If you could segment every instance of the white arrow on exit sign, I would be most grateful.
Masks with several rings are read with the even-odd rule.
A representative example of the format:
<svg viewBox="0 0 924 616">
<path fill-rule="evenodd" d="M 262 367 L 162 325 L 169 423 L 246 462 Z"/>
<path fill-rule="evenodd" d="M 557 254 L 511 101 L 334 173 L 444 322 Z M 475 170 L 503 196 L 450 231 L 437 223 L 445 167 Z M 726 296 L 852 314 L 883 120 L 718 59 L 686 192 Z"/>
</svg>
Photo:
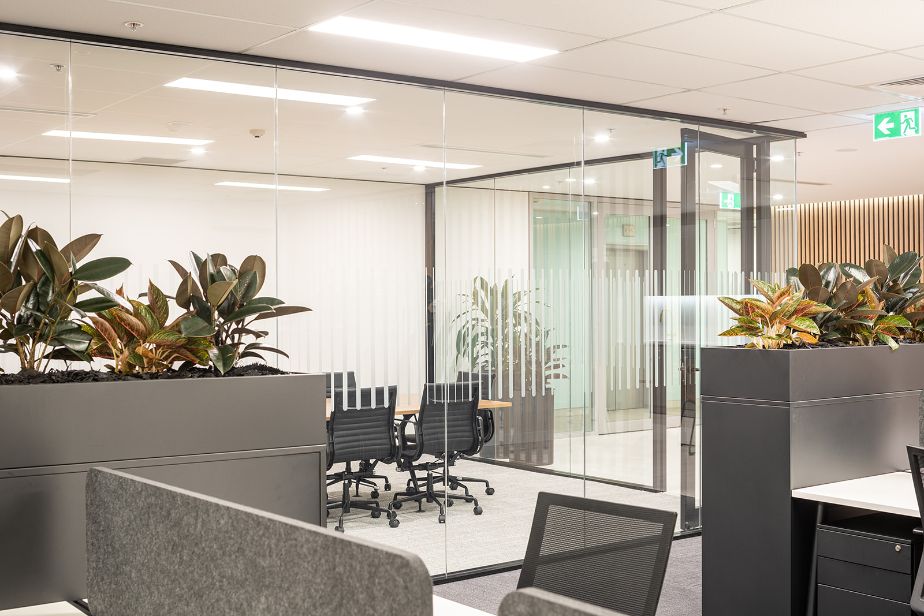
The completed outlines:
<svg viewBox="0 0 924 616">
<path fill-rule="evenodd" d="M 880 122 L 877 127 L 880 133 L 886 136 L 890 136 L 891 132 L 895 125 L 890 116 L 886 116 Z"/>
</svg>

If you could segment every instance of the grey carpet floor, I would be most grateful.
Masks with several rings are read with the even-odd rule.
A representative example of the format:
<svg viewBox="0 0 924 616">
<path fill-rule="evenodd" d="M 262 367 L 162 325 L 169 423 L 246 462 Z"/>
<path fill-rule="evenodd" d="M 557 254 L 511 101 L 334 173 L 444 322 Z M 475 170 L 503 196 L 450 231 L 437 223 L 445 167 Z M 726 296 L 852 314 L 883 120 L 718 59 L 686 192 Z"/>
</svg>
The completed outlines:
<svg viewBox="0 0 924 616">
<path fill-rule="evenodd" d="M 657 616 L 701 616 L 702 581 L 701 560 L 701 537 L 694 537 L 674 541 L 672 548 L 666 576 L 657 612 Z M 517 570 L 434 586 L 434 594 L 481 610 L 495 615 L 501 600 L 506 594 L 515 590 L 520 572 Z"/>
<path fill-rule="evenodd" d="M 496 492 L 490 496 L 485 495 L 484 488 L 472 483 L 472 490 L 483 509 L 483 515 L 475 516 L 471 505 L 458 503 L 449 509 L 446 524 L 438 524 L 435 504 L 424 504 L 422 512 L 409 503 L 399 511 L 400 527 L 390 529 L 385 518 L 372 519 L 368 511 L 352 510 L 344 519 L 345 534 L 396 547 L 419 554 L 433 575 L 521 560 L 525 553 L 537 496 L 540 491 L 572 495 L 675 511 L 679 509 L 679 496 L 666 493 L 653 493 L 577 479 L 470 461 L 460 461 L 454 468 L 454 474 L 489 479 Z M 395 472 L 393 468 L 382 470 L 390 475 L 394 489 L 403 489 L 408 474 Z M 335 526 L 339 511 L 333 511 L 328 522 L 329 528 Z M 333 485 L 328 492 L 331 497 L 340 499 L 339 488 Z M 390 501 L 392 493 L 382 491 L 380 502 Z M 362 488 L 362 497 L 369 498 L 369 489 Z"/>
</svg>

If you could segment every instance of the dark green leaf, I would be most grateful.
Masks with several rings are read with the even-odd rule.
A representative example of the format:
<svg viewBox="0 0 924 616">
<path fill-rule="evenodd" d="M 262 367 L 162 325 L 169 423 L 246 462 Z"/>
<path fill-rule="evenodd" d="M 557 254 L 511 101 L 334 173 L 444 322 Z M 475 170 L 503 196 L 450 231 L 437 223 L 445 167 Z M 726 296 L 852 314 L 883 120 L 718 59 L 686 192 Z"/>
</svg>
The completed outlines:
<svg viewBox="0 0 924 616">
<path fill-rule="evenodd" d="M 74 308 L 83 312 L 94 313 L 100 312 L 119 306 L 118 303 L 106 297 L 94 297 L 74 303 Z"/>
<path fill-rule="evenodd" d="M 147 296 L 150 309 L 159 325 L 163 327 L 166 323 L 169 317 L 169 305 L 165 295 L 153 282 L 149 280 Z"/>
<path fill-rule="evenodd" d="M 88 234 L 77 238 L 65 245 L 60 251 L 62 255 L 69 264 L 72 261 L 79 262 L 89 254 L 98 243 L 101 238 L 100 234 Z"/>
<path fill-rule="evenodd" d="M 215 328 L 206 321 L 197 316 L 189 316 L 180 321 L 180 332 L 183 336 L 192 338 L 195 337 L 206 337 L 213 336 L 216 332 Z"/>
<path fill-rule="evenodd" d="M 274 307 L 272 313 L 265 313 L 256 317 L 256 320 L 266 319 L 311 311 L 311 309 L 303 306 L 290 306 L 286 305 L 282 306 Z"/>
<path fill-rule="evenodd" d="M 209 356 L 214 367 L 222 374 L 224 374 L 233 367 L 237 359 L 237 351 L 235 347 L 231 345 L 224 345 L 209 350 Z"/>
<path fill-rule="evenodd" d="M 272 306 L 268 305 L 253 304 L 251 303 L 243 307 L 224 317 L 225 321 L 234 321 L 258 314 L 269 312 L 271 313 L 275 311 Z"/>
<path fill-rule="evenodd" d="M 93 260 L 77 268 L 73 273 L 73 277 L 77 280 L 85 282 L 98 281 L 109 279 L 125 271 L 131 264 L 130 260 L 120 257 L 104 257 L 104 258 Z"/>
</svg>

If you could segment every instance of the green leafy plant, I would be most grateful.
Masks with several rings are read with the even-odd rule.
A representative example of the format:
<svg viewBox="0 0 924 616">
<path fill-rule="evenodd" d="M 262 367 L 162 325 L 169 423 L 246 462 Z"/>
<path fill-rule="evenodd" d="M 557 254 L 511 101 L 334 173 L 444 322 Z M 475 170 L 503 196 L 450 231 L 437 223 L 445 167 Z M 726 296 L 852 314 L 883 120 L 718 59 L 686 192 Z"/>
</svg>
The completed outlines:
<svg viewBox="0 0 924 616">
<path fill-rule="evenodd" d="M 119 304 L 112 294 L 95 283 L 115 276 L 128 268 L 131 262 L 121 257 L 105 257 L 78 265 L 93 249 L 102 237 L 96 233 L 79 237 L 60 248 L 48 232 L 35 225 L 25 228 L 22 216 L 16 215 L 6 219 L 0 226 L 0 342 L 0 351 L 17 354 L 23 371 L 47 370 L 51 359 L 86 359 L 90 337 L 72 317 L 75 311 L 81 315 L 106 310 Z M 79 296 L 94 290 L 99 294 L 79 301 Z"/>
<path fill-rule="evenodd" d="M 812 317 L 830 311 L 829 307 L 805 297 L 791 285 L 782 286 L 753 279 L 751 283 L 764 299 L 754 298 L 735 299 L 728 297 L 720 297 L 719 301 L 737 315 L 735 326 L 718 335 L 729 337 L 743 336 L 750 339 L 747 348 L 776 349 L 817 343 L 820 332 L 818 326 Z"/>
<path fill-rule="evenodd" d="M 210 336 L 187 336 L 180 333 L 184 321 L 194 317 L 189 313 L 185 313 L 168 325 L 170 308 L 166 295 L 149 280 L 146 303 L 125 298 L 124 290 L 120 288 L 115 294 L 131 307 L 116 306 L 88 317 L 81 329 L 92 337 L 87 352 L 90 357 L 111 359 L 110 369 L 120 374 L 160 372 L 170 369 L 179 361 L 192 365 L 208 365 L 212 342 Z"/>
<path fill-rule="evenodd" d="M 893 349 L 898 347 L 898 339 L 903 338 L 903 330 L 912 326 L 904 315 L 889 313 L 887 302 L 879 297 L 882 287 L 877 276 L 869 276 L 866 271 L 852 264 L 844 264 L 839 267 L 832 263 L 826 263 L 817 268 L 810 264 L 803 264 L 798 271 L 798 278 L 805 290 L 806 297 L 827 305 L 831 310 L 816 316 L 815 320 L 821 332 L 820 341 L 843 345 L 870 345 L 878 341 L 888 344 Z"/>
<path fill-rule="evenodd" d="M 567 378 L 566 373 L 565 345 L 553 343 L 552 329 L 544 326 L 537 315 L 541 314 L 542 305 L 534 290 L 514 290 L 512 278 L 492 286 L 484 277 L 478 276 L 473 279 L 471 292 L 460 295 L 466 307 L 453 318 L 452 324 L 456 329 L 456 363 L 475 373 L 491 369 L 499 372 L 511 370 L 518 376 L 514 380 L 519 383 L 521 374 L 528 390 L 535 383 L 537 390 L 548 386 L 550 380 Z"/>
<path fill-rule="evenodd" d="M 203 257 L 191 252 L 194 274 L 175 261 L 170 262 L 181 278 L 175 297 L 178 305 L 191 313 L 180 325 L 180 333 L 186 337 L 211 337 L 212 347 L 208 352 L 213 367 L 223 374 L 247 357 L 265 361 L 263 353 L 273 353 L 288 357 L 282 350 L 265 345 L 260 341 L 270 333 L 265 330 L 256 329 L 258 321 L 309 311 L 307 307 L 284 304 L 282 300 L 267 296 L 258 296 L 266 278 L 266 263 L 257 254 L 246 257 L 238 268 L 230 265 L 225 255 L 216 253 Z"/>
</svg>

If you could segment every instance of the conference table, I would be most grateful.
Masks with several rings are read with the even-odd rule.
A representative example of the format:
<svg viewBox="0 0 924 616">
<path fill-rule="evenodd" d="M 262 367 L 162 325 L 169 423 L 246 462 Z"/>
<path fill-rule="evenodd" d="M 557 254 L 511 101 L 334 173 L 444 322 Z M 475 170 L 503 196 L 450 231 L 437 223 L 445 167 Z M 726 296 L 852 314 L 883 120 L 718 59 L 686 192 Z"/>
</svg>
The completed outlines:
<svg viewBox="0 0 924 616">
<path fill-rule="evenodd" d="M 512 402 L 508 401 L 483 399 L 479 401 L 479 410 L 494 410 L 512 407 Z M 415 415 L 419 412 L 419 405 L 402 405 L 396 406 L 395 413 L 396 417 L 407 417 Z M 328 420 L 333 410 L 333 400 L 330 398 L 326 398 L 326 415 Z"/>
</svg>

